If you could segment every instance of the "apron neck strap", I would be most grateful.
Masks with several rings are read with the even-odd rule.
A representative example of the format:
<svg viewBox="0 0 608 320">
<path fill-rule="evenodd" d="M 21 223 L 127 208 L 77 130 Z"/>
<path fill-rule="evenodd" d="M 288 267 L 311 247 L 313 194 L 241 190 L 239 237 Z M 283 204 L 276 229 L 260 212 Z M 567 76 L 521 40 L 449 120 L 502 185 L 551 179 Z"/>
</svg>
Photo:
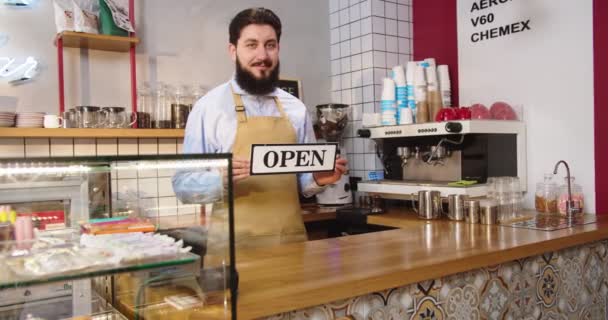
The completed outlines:
<svg viewBox="0 0 608 320">
<path fill-rule="evenodd" d="M 232 85 L 230 86 L 235 106 L 235 110 L 237 114 L 238 121 L 241 122 L 245 122 L 248 120 L 247 119 L 245 111 L 245 107 L 240 94 L 235 93 L 233 89 Z M 281 117 L 285 118 L 286 116 L 282 103 L 280 101 L 277 96 L 272 97 L 274 100 Z"/>
</svg>

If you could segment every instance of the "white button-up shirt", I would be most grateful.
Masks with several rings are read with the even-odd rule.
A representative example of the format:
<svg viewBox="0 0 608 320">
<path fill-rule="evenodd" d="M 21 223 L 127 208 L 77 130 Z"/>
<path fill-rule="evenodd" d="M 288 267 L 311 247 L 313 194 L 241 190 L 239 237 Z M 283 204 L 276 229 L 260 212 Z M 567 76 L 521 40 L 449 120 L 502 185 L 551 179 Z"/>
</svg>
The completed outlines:
<svg viewBox="0 0 608 320">
<path fill-rule="evenodd" d="M 235 93 L 241 95 L 247 117 L 270 116 L 281 117 L 274 100 L 275 95 L 283 105 L 284 112 L 294 128 L 297 138 L 297 143 L 315 143 L 316 139 L 313 130 L 311 118 L 304 104 L 297 98 L 279 88 L 266 95 L 251 95 L 241 88 L 235 80 L 231 80 L 215 88 L 198 100 L 188 118 L 185 134 L 183 152 L 188 154 L 199 153 L 230 153 L 235 142 L 237 127 L 237 117 L 231 87 L 231 85 Z M 190 178 L 184 174 L 174 177 L 174 187 L 176 187 L 176 193 L 202 193 L 215 194 L 222 191 L 217 189 L 222 184 L 218 173 L 211 172 L 202 177 L 198 174 Z M 298 173 L 298 179 L 301 193 L 307 198 L 325 189 L 316 184 L 311 173 Z M 204 199 L 190 199 L 194 201 L 200 201 Z M 259 141 L 262 145 L 265 141 Z"/>
</svg>

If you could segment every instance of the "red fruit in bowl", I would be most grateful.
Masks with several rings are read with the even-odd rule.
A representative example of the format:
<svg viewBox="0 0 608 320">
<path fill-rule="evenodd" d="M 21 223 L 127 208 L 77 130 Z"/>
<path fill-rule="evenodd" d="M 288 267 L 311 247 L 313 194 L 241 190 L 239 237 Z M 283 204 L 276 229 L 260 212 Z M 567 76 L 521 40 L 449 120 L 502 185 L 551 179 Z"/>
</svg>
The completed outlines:
<svg viewBox="0 0 608 320">
<path fill-rule="evenodd" d="M 470 107 L 471 115 L 471 119 L 490 119 L 491 117 L 490 113 L 488 109 L 485 105 L 481 104 L 475 104 Z"/>
<path fill-rule="evenodd" d="M 457 108 L 456 112 L 457 110 L 458 119 L 463 120 L 470 120 L 471 118 L 472 117 L 470 108 L 466 107 L 459 107 L 461 108 Z"/>
<path fill-rule="evenodd" d="M 448 121 L 456 120 L 458 119 L 458 115 L 456 109 L 457 108 L 446 107 L 448 108 L 442 108 L 437 114 L 435 118 L 436 123 L 437 122 Z"/>
<path fill-rule="evenodd" d="M 504 102 L 496 102 L 491 106 L 490 110 L 490 114 L 493 119 L 500 120 L 517 120 L 517 116 L 515 112 L 512 107 L 508 104 Z"/>
</svg>

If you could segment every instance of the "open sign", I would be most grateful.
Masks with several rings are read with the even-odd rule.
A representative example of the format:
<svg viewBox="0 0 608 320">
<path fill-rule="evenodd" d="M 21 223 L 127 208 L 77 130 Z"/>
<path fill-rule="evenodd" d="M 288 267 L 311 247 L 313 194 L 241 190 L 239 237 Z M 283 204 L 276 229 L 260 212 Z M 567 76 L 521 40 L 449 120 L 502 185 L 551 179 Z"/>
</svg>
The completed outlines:
<svg viewBox="0 0 608 320">
<path fill-rule="evenodd" d="M 337 152 L 337 144 L 275 144 L 269 145 L 253 144 L 251 154 L 251 175 L 279 174 L 288 173 L 327 171 L 333 171 L 335 167 L 335 160 Z"/>
</svg>

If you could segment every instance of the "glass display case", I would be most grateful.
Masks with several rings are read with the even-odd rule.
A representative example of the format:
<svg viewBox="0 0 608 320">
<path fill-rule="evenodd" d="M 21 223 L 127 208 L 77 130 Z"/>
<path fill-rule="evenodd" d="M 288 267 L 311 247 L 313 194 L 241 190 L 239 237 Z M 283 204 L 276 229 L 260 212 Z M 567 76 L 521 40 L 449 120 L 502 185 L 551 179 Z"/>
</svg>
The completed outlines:
<svg viewBox="0 0 608 320">
<path fill-rule="evenodd" d="M 237 279 L 234 261 L 234 245 L 231 155 L 219 154 L 80 158 L 0 159 L 0 299 L 0 319 L 236 319 L 236 299 Z"/>
</svg>

